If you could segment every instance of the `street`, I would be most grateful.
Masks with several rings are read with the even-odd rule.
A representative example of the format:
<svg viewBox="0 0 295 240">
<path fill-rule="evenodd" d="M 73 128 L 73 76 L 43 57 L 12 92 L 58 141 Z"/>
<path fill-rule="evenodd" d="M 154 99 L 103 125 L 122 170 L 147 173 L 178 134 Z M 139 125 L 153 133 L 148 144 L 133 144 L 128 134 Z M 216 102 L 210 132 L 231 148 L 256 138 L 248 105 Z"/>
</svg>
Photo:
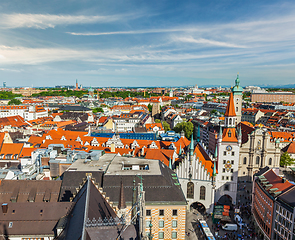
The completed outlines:
<svg viewBox="0 0 295 240">
<path fill-rule="evenodd" d="M 198 225 L 198 220 L 205 220 L 210 228 L 212 233 L 216 239 L 259 239 L 255 231 L 253 219 L 251 213 L 251 196 L 252 184 L 245 182 L 238 183 L 237 200 L 237 206 L 234 207 L 240 209 L 239 214 L 242 218 L 245 225 L 236 231 L 226 231 L 222 229 L 220 224 L 213 224 L 212 215 L 202 214 L 195 209 L 193 209 L 187 213 L 186 236 L 185 240 L 194 240 L 198 239 L 201 240 L 205 239 L 201 230 Z M 232 223 L 236 223 L 234 220 L 234 208 L 232 208 L 230 212 L 230 216 L 232 220 L 231 224 Z"/>
</svg>

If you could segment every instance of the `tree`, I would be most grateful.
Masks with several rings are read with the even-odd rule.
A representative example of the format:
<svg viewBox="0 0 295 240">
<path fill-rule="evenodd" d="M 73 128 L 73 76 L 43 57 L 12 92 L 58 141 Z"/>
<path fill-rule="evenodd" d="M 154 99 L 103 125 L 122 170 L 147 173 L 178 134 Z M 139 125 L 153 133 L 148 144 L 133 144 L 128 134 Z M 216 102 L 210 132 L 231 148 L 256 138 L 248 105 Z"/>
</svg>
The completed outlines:
<svg viewBox="0 0 295 240">
<path fill-rule="evenodd" d="M 192 122 L 183 122 L 179 123 L 175 126 L 173 130 L 178 133 L 179 133 L 183 130 L 185 134 L 186 138 L 190 139 L 191 136 L 193 132 L 194 127 Z"/>
<path fill-rule="evenodd" d="M 170 126 L 165 120 L 164 122 L 163 120 L 162 125 L 165 131 L 166 132 L 171 130 Z"/>
<path fill-rule="evenodd" d="M 15 99 L 10 100 L 8 103 L 8 105 L 20 105 L 22 102 L 20 100 L 13 98 Z"/>
<path fill-rule="evenodd" d="M 96 107 L 98 108 L 95 108 L 91 111 L 94 113 L 100 112 L 104 112 L 102 108 L 100 107 Z"/>
<path fill-rule="evenodd" d="M 155 122 L 156 123 L 161 123 L 161 120 L 160 119 L 156 119 Z"/>
<path fill-rule="evenodd" d="M 150 112 L 152 112 L 152 107 L 154 107 L 150 104 L 148 104 L 149 113 Z"/>
<path fill-rule="evenodd" d="M 280 165 L 281 167 L 285 167 L 286 169 L 286 167 L 291 165 L 295 163 L 295 159 L 291 158 L 291 156 L 286 152 L 284 152 L 281 156 L 280 161 Z"/>
</svg>

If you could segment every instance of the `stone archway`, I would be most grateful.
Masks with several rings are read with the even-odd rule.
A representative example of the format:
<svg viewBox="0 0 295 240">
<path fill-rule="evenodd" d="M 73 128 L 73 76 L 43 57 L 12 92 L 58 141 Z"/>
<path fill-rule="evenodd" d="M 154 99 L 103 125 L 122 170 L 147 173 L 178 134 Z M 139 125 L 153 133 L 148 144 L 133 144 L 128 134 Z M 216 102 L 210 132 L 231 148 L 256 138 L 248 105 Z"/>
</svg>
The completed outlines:
<svg viewBox="0 0 295 240">
<path fill-rule="evenodd" d="M 228 205 L 232 206 L 232 197 L 228 195 L 224 195 L 220 197 L 217 203 L 220 205 Z"/>
<path fill-rule="evenodd" d="M 202 203 L 198 202 L 194 202 L 190 205 L 190 209 L 195 209 L 202 214 L 204 214 L 206 212 L 206 208 Z"/>
</svg>

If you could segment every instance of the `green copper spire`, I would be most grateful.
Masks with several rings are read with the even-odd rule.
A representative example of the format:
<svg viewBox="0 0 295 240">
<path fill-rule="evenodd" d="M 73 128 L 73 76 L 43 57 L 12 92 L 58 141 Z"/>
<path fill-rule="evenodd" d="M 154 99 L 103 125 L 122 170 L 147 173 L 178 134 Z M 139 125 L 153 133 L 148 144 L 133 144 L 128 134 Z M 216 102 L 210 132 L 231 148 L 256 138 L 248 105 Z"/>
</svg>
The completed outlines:
<svg viewBox="0 0 295 240">
<path fill-rule="evenodd" d="M 193 133 L 191 136 L 190 150 L 190 156 L 193 156 L 194 148 L 194 144 Z"/>
<path fill-rule="evenodd" d="M 218 153 L 217 144 L 216 146 L 214 156 L 215 159 L 217 159 Z"/>
<path fill-rule="evenodd" d="M 222 127 L 220 125 L 220 128 L 219 135 L 222 136 Z"/>
<path fill-rule="evenodd" d="M 197 143 L 201 142 L 200 141 L 200 124 L 198 123 L 197 137 Z"/>
<path fill-rule="evenodd" d="M 241 137 L 242 136 L 241 125 L 240 123 L 238 135 Z"/>
<path fill-rule="evenodd" d="M 182 153 L 181 143 L 180 142 L 179 155 L 178 153 L 179 157 Z"/>
<path fill-rule="evenodd" d="M 172 169 L 172 162 L 170 157 L 169 160 L 169 168 Z"/>
<path fill-rule="evenodd" d="M 239 86 L 240 82 L 239 78 L 239 74 L 238 72 L 237 77 L 235 81 L 236 86 Z"/>
<path fill-rule="evenodd" d="M 213 177 L 217 176 L 216 175 L 216 161 L 214 161 L 213 173 Z"/>
</svg>

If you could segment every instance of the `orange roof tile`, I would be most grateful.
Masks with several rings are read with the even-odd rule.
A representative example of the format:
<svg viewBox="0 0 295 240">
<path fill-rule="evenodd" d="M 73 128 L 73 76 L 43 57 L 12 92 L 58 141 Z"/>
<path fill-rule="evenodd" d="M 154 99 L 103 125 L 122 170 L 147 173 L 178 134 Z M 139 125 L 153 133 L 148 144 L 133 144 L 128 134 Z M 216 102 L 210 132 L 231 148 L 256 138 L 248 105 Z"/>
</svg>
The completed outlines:
<svg viewBox="0 0 295 240">
<path fill-rule="evenodd" d="M 231 92 L 228 102 L 225 114 L 224 116 L 231 117 L 237 116 L 236 115 L 235 108 L 234 106 L 233 93 Z"/>
<path fill-rule="evenodd" d="M 236 129 L 234 128 L 224 128 L 223 130 L 222 141 L 225 142 L 238 142 L 237 136 L 236 133 Z"/>
</svg>

